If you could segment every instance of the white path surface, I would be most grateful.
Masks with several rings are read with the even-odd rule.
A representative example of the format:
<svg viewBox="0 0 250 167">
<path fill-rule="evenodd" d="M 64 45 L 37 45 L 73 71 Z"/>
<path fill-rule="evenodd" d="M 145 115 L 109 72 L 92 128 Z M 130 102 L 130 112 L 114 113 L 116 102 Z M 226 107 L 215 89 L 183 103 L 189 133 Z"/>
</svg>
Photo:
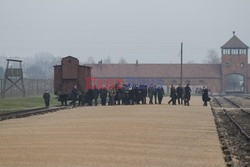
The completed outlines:
<svg viewBox="0 0 250 167">
<path fill-rule="evenodd" d="M 221 167 L 225 165 L 217 134 L 216 128 L 210 108 L 201 106 L 200 97 L 192 97 L 191 107 L 162 105 L 149 105 L 98 107 L 87 107 L 61 111 L 49 114 L 0 122 L 0 167 L 67 167 L 75 166 L 102 167 L 189 167 Z"/>
</svg>

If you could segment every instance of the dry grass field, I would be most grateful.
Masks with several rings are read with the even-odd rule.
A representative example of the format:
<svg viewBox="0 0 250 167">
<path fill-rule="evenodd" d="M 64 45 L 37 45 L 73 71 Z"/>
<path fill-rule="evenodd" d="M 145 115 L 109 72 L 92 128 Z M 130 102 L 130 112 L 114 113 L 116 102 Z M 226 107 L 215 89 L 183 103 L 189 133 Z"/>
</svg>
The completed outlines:
<svg viewBox="0 0 250 167">
<path fill-rule="evenodd" d="M 0 167 L 76 167 L 80 166 L 93 167 L 196 167 L 220 167 L 225 166 L 212 114 L 210 109 L 202 106 L 200 97 L 193 97 L 190 107 L 178 106 L 171 106 L 166 104 L 167 98 L 164 99 L 165 104 L 161 105 L 110 106 L 85 107 L 61 111 L 44 115 L 28 117 L 29 118 L 14 119 L 0 122 Z"/>
</svg>

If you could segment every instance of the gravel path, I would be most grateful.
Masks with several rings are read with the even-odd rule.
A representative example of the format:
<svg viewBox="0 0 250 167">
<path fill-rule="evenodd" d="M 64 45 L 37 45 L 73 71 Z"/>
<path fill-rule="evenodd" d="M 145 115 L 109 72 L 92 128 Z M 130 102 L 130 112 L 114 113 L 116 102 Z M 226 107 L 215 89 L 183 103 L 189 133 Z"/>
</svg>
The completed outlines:
<svg viewBox="0 0 250 167">
<path fill-rule="evenodd" d="M 28 117 L 29 118 L 16 119 L 0 122 L 0 166 L 9 167 L 62 167 L 77 166 L 100 167 L 188 167 L 223 167 L 225 164 L 220 146 L 212 112 L 209 107 L 203 107 L 200 97 L 193 97 L 191 103 L 191 107 L 162 105 L 151 105 L 92 107 L 87 107 L 61 111 L 44 115 Z M 165 103 L 169 98 L 164 98 Z"/>
</svg>

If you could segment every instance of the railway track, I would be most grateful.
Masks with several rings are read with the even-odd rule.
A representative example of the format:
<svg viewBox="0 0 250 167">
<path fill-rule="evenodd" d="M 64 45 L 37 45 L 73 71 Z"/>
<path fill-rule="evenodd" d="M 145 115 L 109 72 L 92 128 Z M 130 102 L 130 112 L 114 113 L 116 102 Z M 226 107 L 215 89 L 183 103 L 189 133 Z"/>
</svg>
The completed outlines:
<svg viewBox="0 0 250 167">
<path fill-rule="evenodd" d="M 228 117 L 237 127 L 244 136 L 250 141 L 250 113 L 246 111 L 240 106 L 231 100 L 225 97 L 218 98 L 214 97 L 215 100 L 218 104 L 223 110 L 224 112 Z"/>
<path fill-rule="evenodd" d="M 46 108 L 39 108 L 24 110 L 8 113 L 2 114 L 0 114 L 0 121 L 2 121 L 15 118 L 19 118 L 26 117 L 34 115 L 43 114 L 51 112 L 53 112 L 64 109 L 68 108 L 69 107 L 61 106 L 56 106 L 58 107 Z"/>
</svg>

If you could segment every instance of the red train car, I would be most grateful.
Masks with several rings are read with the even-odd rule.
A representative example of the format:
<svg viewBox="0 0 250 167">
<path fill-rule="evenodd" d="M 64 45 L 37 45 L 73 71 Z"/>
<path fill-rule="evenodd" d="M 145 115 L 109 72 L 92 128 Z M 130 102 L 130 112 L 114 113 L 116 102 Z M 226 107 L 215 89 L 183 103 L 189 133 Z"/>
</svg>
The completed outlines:
<svg viewBox="0 0 250 167">
<path fill-rule="evenodd" d="M 77 88 L 79 97 L 78 98 L 87 91 L 87 78 L 92 76 L 91 75 L 91 67 L 90 67 L 83 65 L 79 65 L 79 61 L 76 57 L 68 56 L 61 59 L 61 65 L 55 65 L 54 68 L 54 94 L 58 96 L 58 100 L 62 102 L 62 105 L 64 101 L 66 106 L 67 100 L 71 100 L 71 91 L 76 84 Z"/>
</svg>

